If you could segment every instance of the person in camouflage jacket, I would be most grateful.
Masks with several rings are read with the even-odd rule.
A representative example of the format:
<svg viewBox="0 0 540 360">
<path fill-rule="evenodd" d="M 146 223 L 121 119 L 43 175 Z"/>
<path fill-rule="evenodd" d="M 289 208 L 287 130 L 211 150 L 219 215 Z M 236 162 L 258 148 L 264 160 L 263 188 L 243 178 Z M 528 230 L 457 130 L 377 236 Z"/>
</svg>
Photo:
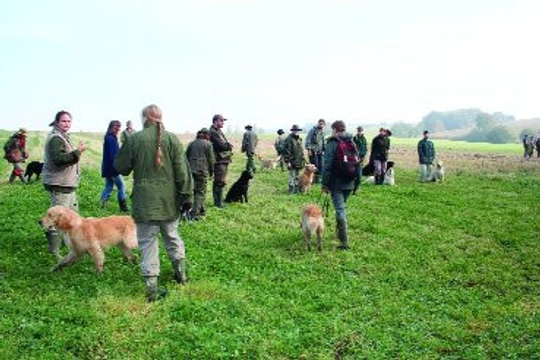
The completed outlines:
<svg viewBox="0 0 540 360">
<path fill-rule="evenodd" d="M 194 182 L 194 202 L 192 212 L 192 218 L 195 220 L 200 220 L 205 214 L 205 206 L 207 183 L 209 177 L 213 176 L 214 168 L 214 152 L 211 144 L 209 140 L 210 136 L 210 132 L 206 127 L 197 132 L 196 139 L 187 146 L 186 153 L 190 166 Z"/>
<path fill-rule="evenodd" d="M 305 166 L 305 157 L 302 144 L 302 139 L 298 134 L 303 130 L 297 125 L 293 125 L 289 132 L 291 132 L 285 140 L 284 144 L 283 155 L 284 161 L 289 171 L 289 188 L 288 190 L 289 194 L 293 194 L 298 193 L 299 188 L 298 185 L 298 180 L 300 172 Z"/>
<path fill-rule="evenodd" d="M 245 132 L 243 136 L 241 151 L 245 153 L 247 158 L 246 165 L 246 170 L 252 172 L 256 172 L 256 168 L 254 162 L 255 153 L 258 142 L 258 138 L 255 132 L 253 132 L 253 125 L 245 125 Z"/>
</svg>

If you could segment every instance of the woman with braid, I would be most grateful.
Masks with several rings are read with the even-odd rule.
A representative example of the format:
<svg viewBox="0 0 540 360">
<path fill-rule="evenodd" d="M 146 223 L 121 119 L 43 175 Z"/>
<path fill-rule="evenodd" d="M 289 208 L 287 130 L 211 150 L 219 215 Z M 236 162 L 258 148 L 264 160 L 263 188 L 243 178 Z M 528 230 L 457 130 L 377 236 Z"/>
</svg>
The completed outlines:
<svg viewBox="0 0 540 360">
<path fill-rule="evenodd" d="M 130 136 L 119 151 L 113 164 L 120 174 L 128 175 L 133 171 L 132 215 L 137 226 L 138 244 L 142 255 L 141 268 L 147 291 L 147 300 L 152 302 L 166 295 L 166 289 L 158 289 L 158 277 L 160 273 L 160 264 L 158 250 L 158 232 L 162 235 L 169 258 L 172 262 L 176 282 L 184 285 L 187 280 L 185 269 L 185 245 L 178 232 L 180 213 L 191 210 L 193 195 L 193 181 L 187 158 L 184 153 L 183 147 L 176 135 L 164 130 L 161 109 L 155 105 L 149 105 L 142 110 L 143 130 Z"/>
</svg>

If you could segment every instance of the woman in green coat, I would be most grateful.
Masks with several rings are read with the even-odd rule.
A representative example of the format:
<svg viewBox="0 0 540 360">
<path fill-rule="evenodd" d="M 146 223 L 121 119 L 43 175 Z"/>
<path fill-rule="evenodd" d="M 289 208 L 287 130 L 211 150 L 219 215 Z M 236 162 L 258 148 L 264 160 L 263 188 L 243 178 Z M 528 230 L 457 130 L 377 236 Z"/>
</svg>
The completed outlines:
<svg viewBox="0 0 540 360">
<path fill-rule="evenodd" d="M 142 254 L 141 268 L 147 289 L 147 296 L 149 301 L 153 301 L 166 294 L 164 290 L 158 290 L 158 277 L 160 273 L 160 266 L 158 250 L 158 232 L 162 235 L 169 258 L 172 262 L 176 282 L 184 284 L 187 280 L 185 270 L 185 245 L 178 233 L 178 226 L 180 213 L 191 209 L 193 196 L 193 181 L 189 165 L 182 146 L 176 135 L 164 130 L 161 109 L 155 105 L 149 105 L 143 109 L 142 114 L 144 129 L 130 136 L 120 150 L 113 165 L 121 175 L 128 175 L 133 171 L 132 215 L 137 226 L 138 243 Z"/>
</svg>

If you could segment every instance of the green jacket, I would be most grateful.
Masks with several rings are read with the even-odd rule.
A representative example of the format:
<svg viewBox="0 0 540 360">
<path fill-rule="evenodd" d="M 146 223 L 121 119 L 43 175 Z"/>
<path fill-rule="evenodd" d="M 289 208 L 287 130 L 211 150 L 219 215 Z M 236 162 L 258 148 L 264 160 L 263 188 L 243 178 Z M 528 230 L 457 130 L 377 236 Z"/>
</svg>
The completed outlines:
<svg viewBox="0 0 540 360">
<path fill-rule="evenodd" d="M 79 161 L 81 154 L 72 144 L 68 134 L 60 131 L 55 127 L 48 135 L 45 144 L 44 154 L 43 179 L 43 184 L 47 190 L 69 189 L 73 190 L 78 187 L 79 179 Z"/>
<path fill-rule="evenodd" d="M 243 134 L 243 138 L 241 150 L 242 152 L 246 152 L 249 156 L 255 154 L 255 150 L 257 146 L 258 142 L 258 138 L 256 134 L 256 133 L 251 130 L 248 130 Z"/>
<path fill-rule="evenodd" d="M 422 164 L 433 164 L 436 155 L 434 145 L 432 141 L 428 139 L 422 138 L 418 143 L 417 147 L 419 158 L 419 163 Z"/>
<path fill-rule="evenodd" d="M 157 123 L 146 123 L 143 130 L 138 132 L 127 138 L 126 142 L 119 151 L 114 162 L 114 166 L 121 175 L 129 175 L 133 170 L 132 215 L 136 223 L 145 223 L 153 221 L 172 221 L 179 218 L 181 207 L 184 203 L 193 202 L 193 180 L 190 168 L 181 143 L 174 134 L 163 130 L 162 139 L 163 167 L 159 168 L 155 165 L 155 161 L 158 141 L 157 136 Z"/>
<path fill-rule="evenodd" d="M 192 174 L 200 176 L 208 177 L 213 175 L 214 165 L 215 160 L 212 145 L 209 141 L 201 138 L 197 138 L 188 145 L 186 151 L 186 155 L 188 159 L 190 166 Z"/>
<path fill-rule="evenodd" d="M 361 161 L 362 162 L 365 157 L 367 153 L 367 141 L 363 133 L 361 135 L 357 133 L 353 138 L 353 142 L 356 144 Z"/>
<path fill-rule="evenodd" d="M 306 150 L 315 152 L 316 153 L 322 153 L 325 149 L 325 142 L 323 130 L 318 128 L 319 127 L 315 126 L 308 132 L 308 134 L 306 138 L 305 145 Z"/>
<path fill-rule="evenodd" d="M 354 179 L 344 179 L 336 175 L 333 168 L 335 163 L 335 158 L 337 155 L 337 150 L 340 139 L 346 140 L 350 140 L 351 136 L 345 133 L 338 138 L 332 135 L 327 141 L 325 149 L 323 165 L 322 178 L 321 184 L 332 192 L 340 190 L 354 190 Z"/>
<path fill-rule="evenodd" d="M 388 159 L 388 154 L 390 147 L 390 139 L 386 136 L 382 136 L 379 134 L 372 140 L 371 149 L 371 153 L 370 157 L 372 160 L 387 161 Z"/>
<path fill-rule="evenodd" d="M 305 158 L 303 149 L 302 144 L 302 139 L 297 135 L 290 134 L 284 141 L 284 145 L 283 156 L 285 163 L 290 163 L 292 169 L 303 169 L 305 165 Z"/>
<path fill-rule="evenodd" d="M 232 148 L 233 148 L 232 144 L 228 142 L 222 130 L 218 129 L 211 125 L 210 130 L 210 140 L 213 146 L 215 158 L 215 162 L 218 163 L 227 164 L 231 162 L 232 154 Z"/>
</svg>

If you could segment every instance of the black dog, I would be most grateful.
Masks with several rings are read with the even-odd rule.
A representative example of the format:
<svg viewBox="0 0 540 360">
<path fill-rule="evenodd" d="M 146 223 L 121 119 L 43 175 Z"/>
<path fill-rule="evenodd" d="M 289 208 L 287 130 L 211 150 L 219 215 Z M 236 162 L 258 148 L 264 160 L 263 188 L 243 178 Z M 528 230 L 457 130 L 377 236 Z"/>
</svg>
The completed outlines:
<svg viewBox="0 0 540 360">
<path fill-rule="evenodd" d="M 225 201 L 226 203 L 239 202 L 248 202 L 248 194 L 247 196 L 249 185 L 249 180 L 253 179 L 253 176 L 251 172 L 244 170 L 241 175 L 239 179 L 235 182 L 229 190 L 226 196 Z"/>
<path fill-rule="evenodd" d="M 43 169 L 44 163 L 36 161 L 31 161 L 27 166 L 24 176 L 27 180 L 27 182 L 30 182 L 31 177 L 36 174 L 36 180 L 38 180 L 39 179 Z"/>
<path fill-rule="evenodd" d="M 362 169 L 362 176 L 369 176 L 374 175 L 375 171 L 374 161 L 370 161 L 369 163 L 365 165 Z M 394 165 L 394 161 L 388 161 L 387 164 L 387 169 L 389 169 L 393 167 Z"/>
</svg>

